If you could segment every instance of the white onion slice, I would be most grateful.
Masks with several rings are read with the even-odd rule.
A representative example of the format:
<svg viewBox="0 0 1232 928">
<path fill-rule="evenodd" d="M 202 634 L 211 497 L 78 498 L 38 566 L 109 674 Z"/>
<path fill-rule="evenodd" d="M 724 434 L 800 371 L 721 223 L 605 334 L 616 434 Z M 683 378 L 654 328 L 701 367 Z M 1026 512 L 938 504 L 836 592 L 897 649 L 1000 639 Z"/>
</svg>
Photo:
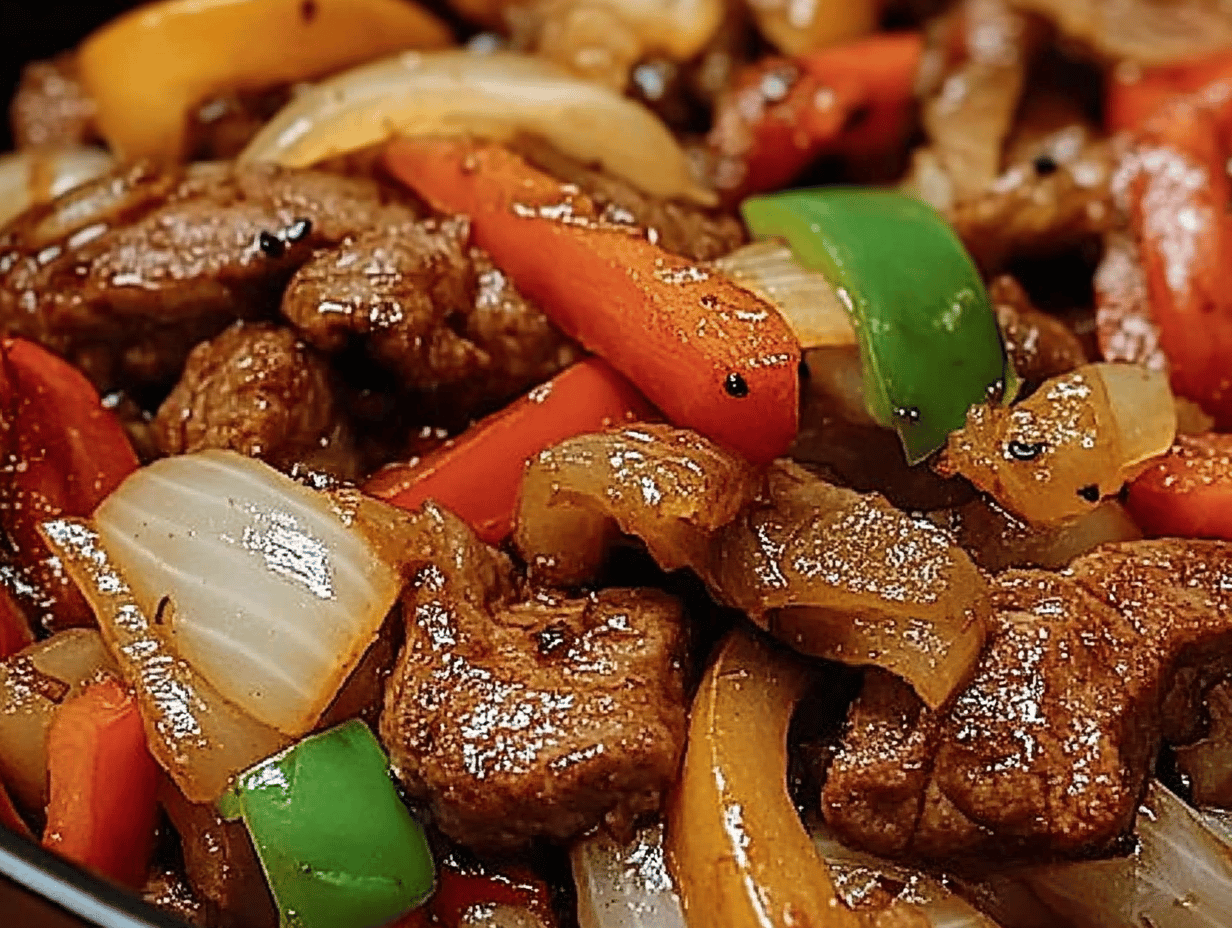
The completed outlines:
<svg viewBox="0 0 1232 928">
<path fill-rule="evenodd" d="M 716 197 L 695 181 L 686 155 L 669 130 L 649 109 L 609 89 L 577 77 L 543 59 L 514 52 L 477 53 L 465 50 L 404 53 L 342 73 L 300 93 L 261 130 L 239 157 L 239 162 L 274 162 L 297 168 L 386 141 L 396 135 L 465 135 L 505 141 L 521 133 L 541 137 L 564 154 L 586 163 L 596 163 L 653 196 L 682 197 L 711 205 Z"/>
<path fill-rule="evenodd" d="M 571 863 L 578 896 L 578 921 L 581 928 L 686 928 L 682 907 L 667 866 L 663 841 L 665 831 L 661 823 L 640 828 L 629 843 L 621 844 L 601 831 L 577 841 L 571 849 Z"/>
<path fill-rule="evenodd" d="M 76 519 L 56 519 L 41 524 L 43 538 L 96 613 L 102 637 L 128 683 L 135 689 L 151 752 L 191 802 L 214 802 L 228 787 L 236 774 L 287 745 L 291 739 L 260 723 L 223 698 L 200 674 L 168 645 L 157 613 L 146 613 L 135 598 L 132 590 L 103 547 L 98 534 L 87 521 Z"/>
<path fill-rule="evenodd" d="M 29 646 L 0 663 L 0 780 L 27 809 L 42 809 L 47 802 L 47 735 L 56 707 L 65 699 L 78 694 L 85 684 L 115 667 L 98 632 L 85 629 L 69 629 Z"/>
<path fill-rule="evenodd" d="M 48 201 L 78 186 L 107 172 L 115 163 L 110 153 L 94 147 L 75 146 L 58 149 L 21 151 L 0 156 L 0 226 L 35 204 Z"/>
<path fill-rule="evenodd" d="M 839 841 L 822 821 L 814 821 L 808 828 L 814 844 L 829 868 L 839 897 L 851 908 L 860 911 L 865 900 L 874 893 L 883 900 L 886 895 L 914 906 L 913 912 L 922 915 L 933 928 L 998 928 L 996 923 L 933 877 L 923 872 L 848 848 Z"/>
<path fill-rule="evenodd" d="M 1127 857 L 1052 865 L 1023 871 L 1019 877 L 1058 913 L 1085 928 L 1139 928 L 1149 925 L 1171 928 L 1224 928 L 1232 924 L 1232 843 L 1161 784 L 1153 781 L 1137 817 L 1138 848 Z"/>
<path fill-rule="evenodd" d="M 231 452 L 215 450 L 160 460 L 134 473 L 98 507 L 93 520 L 104 545 L 132 587 L 135 599 L 146 614 L 154 615 L 165 597 L 169 599 L 168 636 L 173 648 L 229 700 L 261 722 L 294 737 L 310 729 L 375 638 L 402 585 L 399 574 L 324 494 L 304 487 L 260 461 Z"/>
<path fill-rule="evenodd" d="M 832 286 L 822 274 L 805 268 L 798 262 L 789 246 L 777 239 L 767 239 L 746 245 L 715 261 L 715 265 L 735 282 L 778 308 L 805 349 L 857 345 L 856 335 L 848 314 Z"/>
</svg>

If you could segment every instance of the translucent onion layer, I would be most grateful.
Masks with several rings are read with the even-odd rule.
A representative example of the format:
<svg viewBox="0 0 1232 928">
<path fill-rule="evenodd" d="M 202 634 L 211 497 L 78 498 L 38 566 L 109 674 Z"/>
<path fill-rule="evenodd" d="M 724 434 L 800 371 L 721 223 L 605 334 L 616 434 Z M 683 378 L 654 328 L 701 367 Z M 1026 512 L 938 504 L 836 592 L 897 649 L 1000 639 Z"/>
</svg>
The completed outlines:
<svg viewBox="0 0 1232 928">
<path fill-rule="evenodd" d="M 310 729 L 372 642 L 402 586 L 397 570 L 354 525 L 354 516 L 334 505 L 327 495 L 305 488 L 265 464 L 231 452 L 211 451 L 160 460 L 134 474 L 97 508 L 94 521 L 104 545 L 132 587 L 136 601 L 147 615 L 163 615 L 170 645 L 228 699 L 265 724 L 294 737 Z"/>
<path fill-rule="evenodd" d="M 715 196 L 695 181 L 686 155 L 669 130 L 649 109 L 607 88 L 578 78 L 544 59 L 512 52 L 478 53 L 460 50 L 400 54 L 342 73 L 298 95 L 259 132 L 239 158 L 240 162 L 274 162 L 297 168 L 383 142 L 397 135 L 465 135 L 502 141 L 524 133 L 544 139 L 561 152 L 585 163 L 596 163 L 653 196 L 682 197 L 710 204 Z"/>
</svg>

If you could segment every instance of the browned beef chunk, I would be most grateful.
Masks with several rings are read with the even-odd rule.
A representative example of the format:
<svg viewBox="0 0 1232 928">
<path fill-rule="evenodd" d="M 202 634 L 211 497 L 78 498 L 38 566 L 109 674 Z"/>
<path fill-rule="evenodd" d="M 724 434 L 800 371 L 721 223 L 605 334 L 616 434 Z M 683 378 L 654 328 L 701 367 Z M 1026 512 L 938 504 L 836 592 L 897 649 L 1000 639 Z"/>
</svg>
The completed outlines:
<svg viewBox="0 0 1232 928">
<path fill-rule="evenodd" d="M 239 167 L 203 165 L 164 174 L 138 165 L 86 185 L 45 206 L 30 210 L 0 234 L 0 328 L 38 341 L 75 362 L 103 390 L 136 385 L 169 385 L 178 375 L 191 346 L 222 331 L 234 319 L 273 316 L 287 279 L 319 247 L 333 245 L 361 231 L 414 218 L 409 206 L 386 202 L 387 194 L 374 182 L 311 171 L 284 170 L 269 166 Z"/>
<path fill-rule="evenodd" d="M 677 601 L 654 590 L 611 589 L 576 599 L 521 590 L 504 555 L 481 544 L 458 519 L 432 508 L 426 516 L 440 525 L 432 549 L 449 553 L 418 572 L 406 596 L 407 639 L 388 688 L 380 729 L 396 772 L 411 795 L 426 802 L 443 832 L 464 844 L 484 848 L 512 847 L 540 835 L 564 840 L 602 822 L 621 830 L 638 814 L 657 808 L 662 794 L 674 781 L 685 735 L 682 615 Z"/>
<path fill-rule="evenodd" d="M 48 145 L 68 145 L 92 141 L 97 137 L 94 125 L 95 109 L 93 101 L 87 96 L 79 80 L 75 56 L 70 52 L 49 60 L 32 62 L 23 68 L 20 83 L 10 106 L 10 115 L 14 144 L 18 149 Z"/>
<path fill-rule="evenodd" d="M 360 339 L 371 356 L 394 374 L 402 388 L 430 391 L 451 387 L 467 396 L 462 405 L 471 406 L 504 399 L 548 378 L 576 357 L 577 351 L 537 308 L 525 300 L 482 251 L 468 248 L 469 228 L 465 220 L 409 222 L 372 230 L 335 250 L 321 252 L 295 274 L 283 298 L 282 312 L 310 343 L 324 351 L 335 352 Z"/>
<path fill-rule="evenodd" d="M 180 380 L 160 408 L 152 426 L 160 449 L 166 454 L 179 454 L 211 448 L 231 449 L 258 458 L 285 469 L 299 462 L 348 479 L 359 475 L 348 427 L 337 399 L 328 362 L 300 340 L 292 330 L 265 323 L 237 322 L 218 336 L 193 348 Z"/>
<path fill-rule="evenodd" d="M 1112 201 L 1111 182 L 1116 156 L 1114 143 L 1094 137 L 1085 126 L 1073 125 L 1040 140 L 1032 152 L 1009 164 L 1001 175 L 981 193 L 953 205 L 948 218 L 979 265 L 987 272 L 996 271 L 1011 257 L 1024 254 L 1054 253 L 1105 233 L 1117 221 Z"/>
<path fill-rule="evenodd" d="M 606 220 L 645 227 L 655 242 L 666 250 L 697 261 L 711 260 L 728 253 L 745 242 L 743 226 L 734 216 L 681 202 L 660 200 L 646 195 L 625 181 L 581 164 L 562 155 L 545 145 L 524 142 L 519 146 L 532 162 L 560 180 L 574 184 L 587 194 Z"/>
<path fill-rule="evenodd" d="M 1118 837 L 1131 824 L 1161 739 L 1186 733 L 1168 731 L 1163 710 L 1174 684 L 1197 685 L 1203 674 L 1177 673 L 1179 667 L 1223 668 L 1232 635 L 1232 546 L 1225 543 L 1166 539 L 1112 544 L 1076 560 L 1065 574 L 1012 569 L 994 580 L 995 619 L 975 677 L 949 708 L 933 714 L 900 682 L 871 675 L 848 720 L 848 729 L 822 792 L 826 820 L 847 840 L 881 854 L 939 858 L 964 854 L 1054 855 L 1096 850 Z"/>
<path fill-rule="evenodd" d="M 1006 346 L 1015 370 L 1023 380 L 1037 383 L 1068 372 L 1088 361 L 1086 353 L 1080 340 L 1062 321 L 1036 309 L 1023 288 L 1013 277 L 1003 275 L 992 282 L 989 291 Z"/>
</svg>

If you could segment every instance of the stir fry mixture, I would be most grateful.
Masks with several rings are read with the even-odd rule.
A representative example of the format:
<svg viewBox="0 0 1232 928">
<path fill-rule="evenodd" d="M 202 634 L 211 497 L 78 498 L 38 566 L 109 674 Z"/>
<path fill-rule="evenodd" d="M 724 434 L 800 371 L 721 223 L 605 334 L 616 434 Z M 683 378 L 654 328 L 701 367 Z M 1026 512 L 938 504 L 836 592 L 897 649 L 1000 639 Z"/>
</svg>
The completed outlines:
<svg viewBox="0 0 1232 928">
<path fill-rule="evenodd" d="M 106 24 L 55 59 L 28 63 L 10 110 L 15 147 L 0 168 L 0 823 L 200 928 L 820 928 L 1142 928 L 1232 926 L 1232 566 L 1232 6 L 1225 0 L 448 0 L 154 0 Z"/>
</svg>

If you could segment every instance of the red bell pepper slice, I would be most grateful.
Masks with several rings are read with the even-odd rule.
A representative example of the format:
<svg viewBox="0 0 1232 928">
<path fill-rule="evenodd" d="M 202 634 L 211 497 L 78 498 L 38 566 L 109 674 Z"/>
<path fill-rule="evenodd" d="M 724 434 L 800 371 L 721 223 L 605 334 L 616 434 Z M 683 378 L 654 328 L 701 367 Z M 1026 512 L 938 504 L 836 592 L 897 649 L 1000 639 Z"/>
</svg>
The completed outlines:
<svg viewBox="0 0 1232 928">
<path fill-rule="evenodd" d="M 900 148 L 913 127 L 914 83 L 922 52 L 922 38 L 915 32 L 881 34 L 793 58 L 768 57 L 743 70 L 719 101 L 709 142 L 718 159 L 717 180 L 725 199 L 734 203 L 749 195 L 782 188 L 822 154 L 840 154 L 854 160 L 866 160 Z"/>
<path fill-rule="evenodd" d="M 364 492 L 411 511 L 431 498 L 467 521 L 484 541 L 497 544 L 511 532 L 525 464 L 538 453 L 566 439 L 632 420 L 650 418 L 654 411 L 633 386 L 601 359 L 589 358 L 575 364 L 415 464 L 390 465 L 372 476 Z"/>
<path fill-rule="evenodd" d="M 57 709 L 48 737 L 49 799 L 43 845 L 69 859 L 126 885 L 138 887 L 144 882 L 155 834 L 158 768 L 148 750 L 142 719 L 134 696 L 113 678 L 92 685 Z"/>
<path fill-rule="evenodd" d="M 1108 78 L 1105 97 L 1105 122 L 1110 132 L 1138 129 L 1167 103 L 1178 96 L 1200 91 L 1219 80 L 1232 79 L 1232 50 L 1197 61 L 1144 69 L 1127 78 L 1122 70 L 1112 69 Z"/>
<path fill-rule="evenodd" d="M 554 926 L 556 922 L 547 885 L 530 871 L 522 868 L 510 868 L 498 872 L 475 868 L 463 868 L 450 858 L 445 858 L 438 866 L 436 891 L 429 902 L 393 923 L 389 928 L 426 928 L 431 925 L 440 928 L 463 928 L 474 921 L 476 912 L 494 906 L 506 906 L 529 911 L 544 925 Z"/>
<path fill-rule="evenodd" d="M 1147 120 L 1135 136 L 1136 147 L 1128 162 L 1128 199 L 1131 226 L 1138 242 L 1152 317 L 1159 330 L 1159 343 L 1169 362 L 1173 392 L 1198 402 L 1215 419 L 1218 430 L 1232 429 L 1232 381 L 1227 360 L 1232 357 L 1232 289 L 1228 285 L 1228 270 L 1232 265 L 1232 217 L 1228 213 L 1232 190 L 1226 167 L 1232 148 L 1227 129 L 1232 122 L 1232 85 L 1229 81 L 1224 99 L 1203 93 L 1173 99 Z"/>
<path fill-rule="evenodd" d="M 1131 515 L 1147 535 L 1232 540 L 1232 434 L 1207 433 L 1202 435 L 1180 435 L 1170 452 L 1136 478 L 1129 486 L 1127 506 Z"/>
<path fill-rule="evenodd" d="M 104 408 L 95 389 L 76 368 L 34 343 L 13 337 L 0 341 L 0 440 L 12 464 L 0 485 L 0 524 L 14 547 L 16 560 L 40 589 L 41 598 L 52 600 L 56 627 L 93 624 L 92 613 L 67 577 L 47 563 L 50 555 L 36 529 L 41 520 L 62 515 L 86 517 L 139 463 L 121 424 L 112 412 Z"/>
<path fill-rule="evenodd" d="M 587 197 L 534 169 L 504 148 L 449 140 L 407 139 L 392 143 L 385 154 L 389 171 L 441 212 L 469 215 L 475 241 L 562 330 L 619 370 L 675 424 L 691 428 L 759 463 L 783 455 L 795 437 L 798 421 L 800 343 L 777 310 L 723 276 L 656 247 L 640 229 L 604 222 Z"/>
</svg>

